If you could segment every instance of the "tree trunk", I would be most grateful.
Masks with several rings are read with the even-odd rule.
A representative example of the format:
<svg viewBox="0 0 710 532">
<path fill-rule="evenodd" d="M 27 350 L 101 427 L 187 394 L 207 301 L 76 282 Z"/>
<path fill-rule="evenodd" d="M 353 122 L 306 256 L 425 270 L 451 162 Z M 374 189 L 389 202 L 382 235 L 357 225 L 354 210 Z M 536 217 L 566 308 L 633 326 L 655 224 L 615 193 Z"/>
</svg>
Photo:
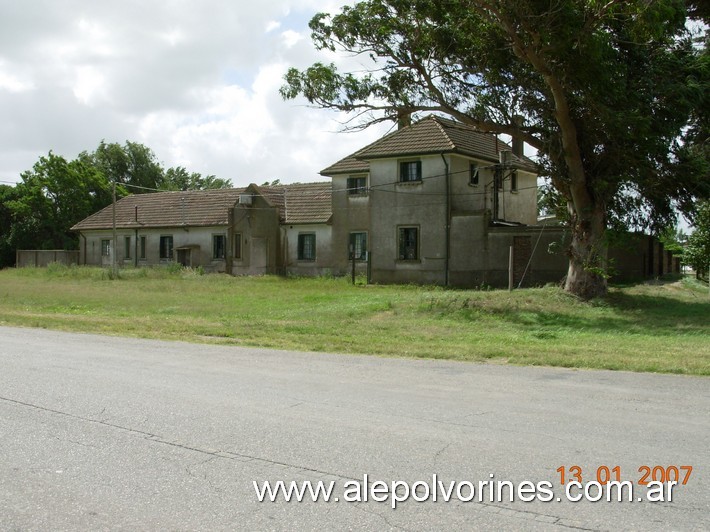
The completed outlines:
<svg viewBox="0 0 710 532">
<path fill-rule="evenodd" d="M 576 213 L 570 204 L 572 215 L 572 240 L 568 250 L 569 260 L 569 266 L 564 288 L 568 292 L 586 300 L 607 295 L 607 248 L 605 240 L 605 208 L 600 205 L 595 205 L 584 213 Z"/>
</svg>

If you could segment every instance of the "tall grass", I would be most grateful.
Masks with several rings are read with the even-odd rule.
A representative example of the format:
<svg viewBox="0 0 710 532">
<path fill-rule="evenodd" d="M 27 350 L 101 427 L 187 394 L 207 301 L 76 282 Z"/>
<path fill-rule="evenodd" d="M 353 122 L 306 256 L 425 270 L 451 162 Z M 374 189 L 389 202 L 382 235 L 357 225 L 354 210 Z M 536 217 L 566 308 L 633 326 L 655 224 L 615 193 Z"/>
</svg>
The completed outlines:
<svg viewBox="0 0 710 532">
<path fill-rule="evenodd" d="M 119 335 L 289 349 L 480 361 L 487 360 L 505 363 L 683 373 L 710 375 L 710 301 L 705 288 L 691 280 L 610 288 L 609 296 L 587 304 L 552 286 L 512 291 L 451 290 L 434 287 L 350 285 L 349 278 L 232 277 L 224 275 L 201 275 L 201 271 L 170 268 L 127 268 L 119 270 L 119 279 L 111 280 L 106 269 L 52 265 L 45 269 L 34 268 L 0 271 L 0 324 L 41 327 Z"/>
</svg>

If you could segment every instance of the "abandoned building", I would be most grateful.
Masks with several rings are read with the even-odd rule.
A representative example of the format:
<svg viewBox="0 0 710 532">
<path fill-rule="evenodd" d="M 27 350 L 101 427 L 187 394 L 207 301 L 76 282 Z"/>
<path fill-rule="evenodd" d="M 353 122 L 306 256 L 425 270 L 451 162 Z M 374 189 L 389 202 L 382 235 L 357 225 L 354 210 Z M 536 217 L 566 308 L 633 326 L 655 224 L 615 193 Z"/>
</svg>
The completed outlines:
<svg viewBox="0 0 710 532">
<path fill-rule="evenodd" d="M 72 227 L 80 233 L 80 264 L 111 265 L 115 251 L 118 264 L 153 265 L 174 261 L 207 271 L 245 274 L 344 275 L 354 267 L 375 283 L 416 283 L 466 287 L 508 285 L 511 247 L 514 285 L 531 285 L 558 281 L 566 274 L 567 264 L 564 248 L 570 234 L 565 227 L 550 221 L 538 221 L 536 164 L 524 156 L 522 143 L 505 144 L 496 135 L 480 133 L 471 127 L 451 120 L 432 116 L 395 131 L 321 171 L 330 181 L 324 182 L 200 191 L 168 192 L 131 195 L 120 199 L 115 205 L 116 249 L 113 244 L 113 206 L 103 209 Z M 654 239 L 644 235 L 632 235 L 609 252 L 618 279 L 636 279 L 675 271 L 679 267 Z"/>
</svg>

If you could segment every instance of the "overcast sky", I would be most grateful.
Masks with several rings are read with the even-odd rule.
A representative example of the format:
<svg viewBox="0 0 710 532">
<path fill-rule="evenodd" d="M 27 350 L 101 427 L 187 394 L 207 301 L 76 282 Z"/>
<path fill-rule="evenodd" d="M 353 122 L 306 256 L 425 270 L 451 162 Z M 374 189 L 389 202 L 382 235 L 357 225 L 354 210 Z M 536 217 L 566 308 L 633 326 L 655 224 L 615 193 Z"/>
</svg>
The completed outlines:
<svg viewBox="0 0 710 532">
<path fill-rule="evenodd" d="M 331 111 L 309 108 L 304 100 L 284 102 L 277 93 L 288 66 L 303 68 L 318 60 L 352 65 L 353 59 L 316 53 L 306 24 L 317 11 L 334 12 L 345 2 L 328 0 L 261 0 L 255 1 L 181 0 L 113 0 L 0 0 L 0 182 L 17 182 L 20 175 L 50 150 L 71 159 L 84 150 L 93 151 L 101 141 L 124 143 L 127 139 L 150 147 L 165 167 L 184 166 L 190 171 L 230 179 L 237 186 L 277 179 L 286 182 L 323 180 L 318 171 L 372 141 L 387 130 L 385 125 L 358 133 L 341 133 L 343 117 Z"/>
</svg>

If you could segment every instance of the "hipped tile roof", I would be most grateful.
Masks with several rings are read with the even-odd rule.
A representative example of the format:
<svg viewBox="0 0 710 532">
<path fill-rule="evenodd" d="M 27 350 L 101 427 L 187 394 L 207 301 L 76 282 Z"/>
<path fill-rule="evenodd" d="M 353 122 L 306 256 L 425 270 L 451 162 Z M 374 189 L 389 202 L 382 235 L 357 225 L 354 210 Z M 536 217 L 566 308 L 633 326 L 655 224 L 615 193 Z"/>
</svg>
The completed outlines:
<svg viewBox="0 0 710 532">
<path fill-rule="evenodd" d="M 437 116 L 430 116 L 411 125 L 389 134 L 321 171 L 321 175 L 328 176 L 361 172 L 367 172 L 369 168 L 369 160 L 385 158 L 447 153 L 454 153 L 494 162 L 499 161 L 499 151 L 511 149 L 510 145 L 497 138 L 494 134 L 483 133 L 471 126 Z M 518 168 L 534 172 L 536 168 L 535 162 L 526 157 L 519 158 L 513 154 L 513 165 Z"/>
<path fill-rule="evenodd" d="M 193 191 L 163 192 L 130 195 L 116 201 L 116 227 L 120 229 L 197 226 L 212 226 L 229 225 L 229 210 L 238 204 L 240 194 L 256 192 L 264 196 L 279 212 L 282 223 L 325 223 L 331 218 L 331 184 L 326 182 L 288 185 L 240 188 Z M 112 204 L 76 224 L 71 229 L 75 231 L 112 228 L 113 223 Z"/>
</svg>

